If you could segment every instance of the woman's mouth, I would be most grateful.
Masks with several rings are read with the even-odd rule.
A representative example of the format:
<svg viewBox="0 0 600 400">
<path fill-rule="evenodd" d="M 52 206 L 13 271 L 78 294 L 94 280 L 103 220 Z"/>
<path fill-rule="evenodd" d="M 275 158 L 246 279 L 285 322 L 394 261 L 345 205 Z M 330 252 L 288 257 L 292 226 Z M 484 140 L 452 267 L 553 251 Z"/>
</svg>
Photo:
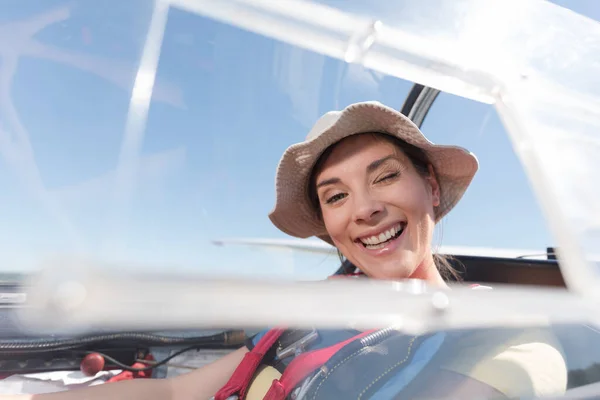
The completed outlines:
<svg viewBox="0 0 600 400">
<path fill-rule="evenodd" d="M 373 235 L 368 237 L 359 238 L 360 243 L 368 250 L 376 250 L 384 248 L 387 245 L 401 236 L 407 224 L 406 222 L 401 222 L 382 232 L 377 235 Z"/>
</svg>

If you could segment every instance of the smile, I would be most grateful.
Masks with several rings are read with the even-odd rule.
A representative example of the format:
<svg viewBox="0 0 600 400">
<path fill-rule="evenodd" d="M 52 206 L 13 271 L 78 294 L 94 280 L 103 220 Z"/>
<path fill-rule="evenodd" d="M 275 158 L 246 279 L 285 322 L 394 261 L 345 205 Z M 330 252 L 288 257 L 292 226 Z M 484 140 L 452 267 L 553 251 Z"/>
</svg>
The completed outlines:
<svg viewBox="0 0 600 400">
<path fill-rule="evenodd" d="M 372 250 L 376 250 L 384 248 L 388 244 L 402 235 L 406 226 L 406 222 L 401 222 L 397 224 L 378 234 L 372 235 L 367 237 L 363 237 L 358 239 L 366 249 Z"/>
</svg>

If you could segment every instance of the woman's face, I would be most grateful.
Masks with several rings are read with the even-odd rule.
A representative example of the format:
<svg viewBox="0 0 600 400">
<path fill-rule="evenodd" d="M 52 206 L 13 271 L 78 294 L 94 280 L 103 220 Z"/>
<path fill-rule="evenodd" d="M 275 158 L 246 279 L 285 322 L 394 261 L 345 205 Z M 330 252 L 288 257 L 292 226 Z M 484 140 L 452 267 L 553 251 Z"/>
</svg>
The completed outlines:
<svg viewBox="0 0 600 400">
<path fill-rule="evenodd" d="M 430 246 L 434 227 L 434 207 L 439 205 L 439 187 L 431 170 L 429 178 L 419 174 L 404 152 L 395 145 L 372 134 L 361 134 L 349 137 L 337 143 L 316 174 L 315 184 L 325 226 L 336 247 L 355 265 L 372 278 L 387 279 L 424 278 L 433 265 Z"/>
</svg>

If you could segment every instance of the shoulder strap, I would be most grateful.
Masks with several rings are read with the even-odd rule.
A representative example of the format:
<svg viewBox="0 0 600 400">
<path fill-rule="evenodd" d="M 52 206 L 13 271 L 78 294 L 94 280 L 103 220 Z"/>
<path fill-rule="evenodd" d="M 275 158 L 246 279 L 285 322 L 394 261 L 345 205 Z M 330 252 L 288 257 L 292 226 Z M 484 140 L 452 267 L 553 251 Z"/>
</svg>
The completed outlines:
<svg viewBox="0 0 600 400">
<path fill-rule="evenodd" d="M 214 395 L 214 400 L 225 400 L 231 396 L 236 395 L 242 400 L 244 399 L 250 383 L 267 352 L 268 352 L 283 333 L 285 329 L 271 329 L 263 336 L 252 350 L 246 353 L 242 361 L 238 366 L 225 386 L 224 386 Z"/>
</svg>

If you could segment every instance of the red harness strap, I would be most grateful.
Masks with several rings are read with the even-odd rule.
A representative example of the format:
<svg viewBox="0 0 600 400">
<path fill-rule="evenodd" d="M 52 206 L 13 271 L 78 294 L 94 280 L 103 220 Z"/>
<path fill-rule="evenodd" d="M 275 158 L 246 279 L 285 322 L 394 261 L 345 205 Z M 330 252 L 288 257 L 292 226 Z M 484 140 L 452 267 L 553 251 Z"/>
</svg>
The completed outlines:
<svg viewBox="0 0 600 400">
<path fill-rule="evenodd" d="M 246 353 L 242 361 L 236 369 L 225 386 L 218 391 L 213 398 L 215 400 L 225 400 L 229 397 L 236 394 L 240 400 L 244 400 L 250 383 L 262 361 L 265 355 L 285 331 L 284 329 L 272 329 L 263 336 L 252 350 Z M 319 367 L 337 351 L 337 349 L 330 354 L 325 361 L 308 371 L 304 376 L 308 375 L 311 371 Z M 344 341 L 338 345 L 340 347 L 348 341 Z M 285 369 L 283 379 L 288 368 Z M 273 384 L 281 382 L 276 380 Z M 300 382 L 302 378 L 297 381 Z"/>
<path fill-rule="evenodd" d="M 336 353 L 344 346 L 353 341 L 368 335 L 378 330 L 373 330 L 367 331 L 332 346 L 298 355 L 287 367 L 279 380 L 274 380 L 270 388 L 264 398 L 264 400 L 283 400 L 289 395 L 291 391 L 313 372 L 324 364 Z"/>
<path fill-rule="evenodd" d="M 282 329 L 271 329 L 263 336 L 252 350 L 246 353 L 242 361 L 236 369 L 226 385 L 217 392 L 214 397 L 215 400 L 225 400 L 230 396 L 237 394 L 240 400 L 244 400 L 250 382 L 263 359 L 265 355 L 272 347 L 285 330 Z"/>
</svg>

